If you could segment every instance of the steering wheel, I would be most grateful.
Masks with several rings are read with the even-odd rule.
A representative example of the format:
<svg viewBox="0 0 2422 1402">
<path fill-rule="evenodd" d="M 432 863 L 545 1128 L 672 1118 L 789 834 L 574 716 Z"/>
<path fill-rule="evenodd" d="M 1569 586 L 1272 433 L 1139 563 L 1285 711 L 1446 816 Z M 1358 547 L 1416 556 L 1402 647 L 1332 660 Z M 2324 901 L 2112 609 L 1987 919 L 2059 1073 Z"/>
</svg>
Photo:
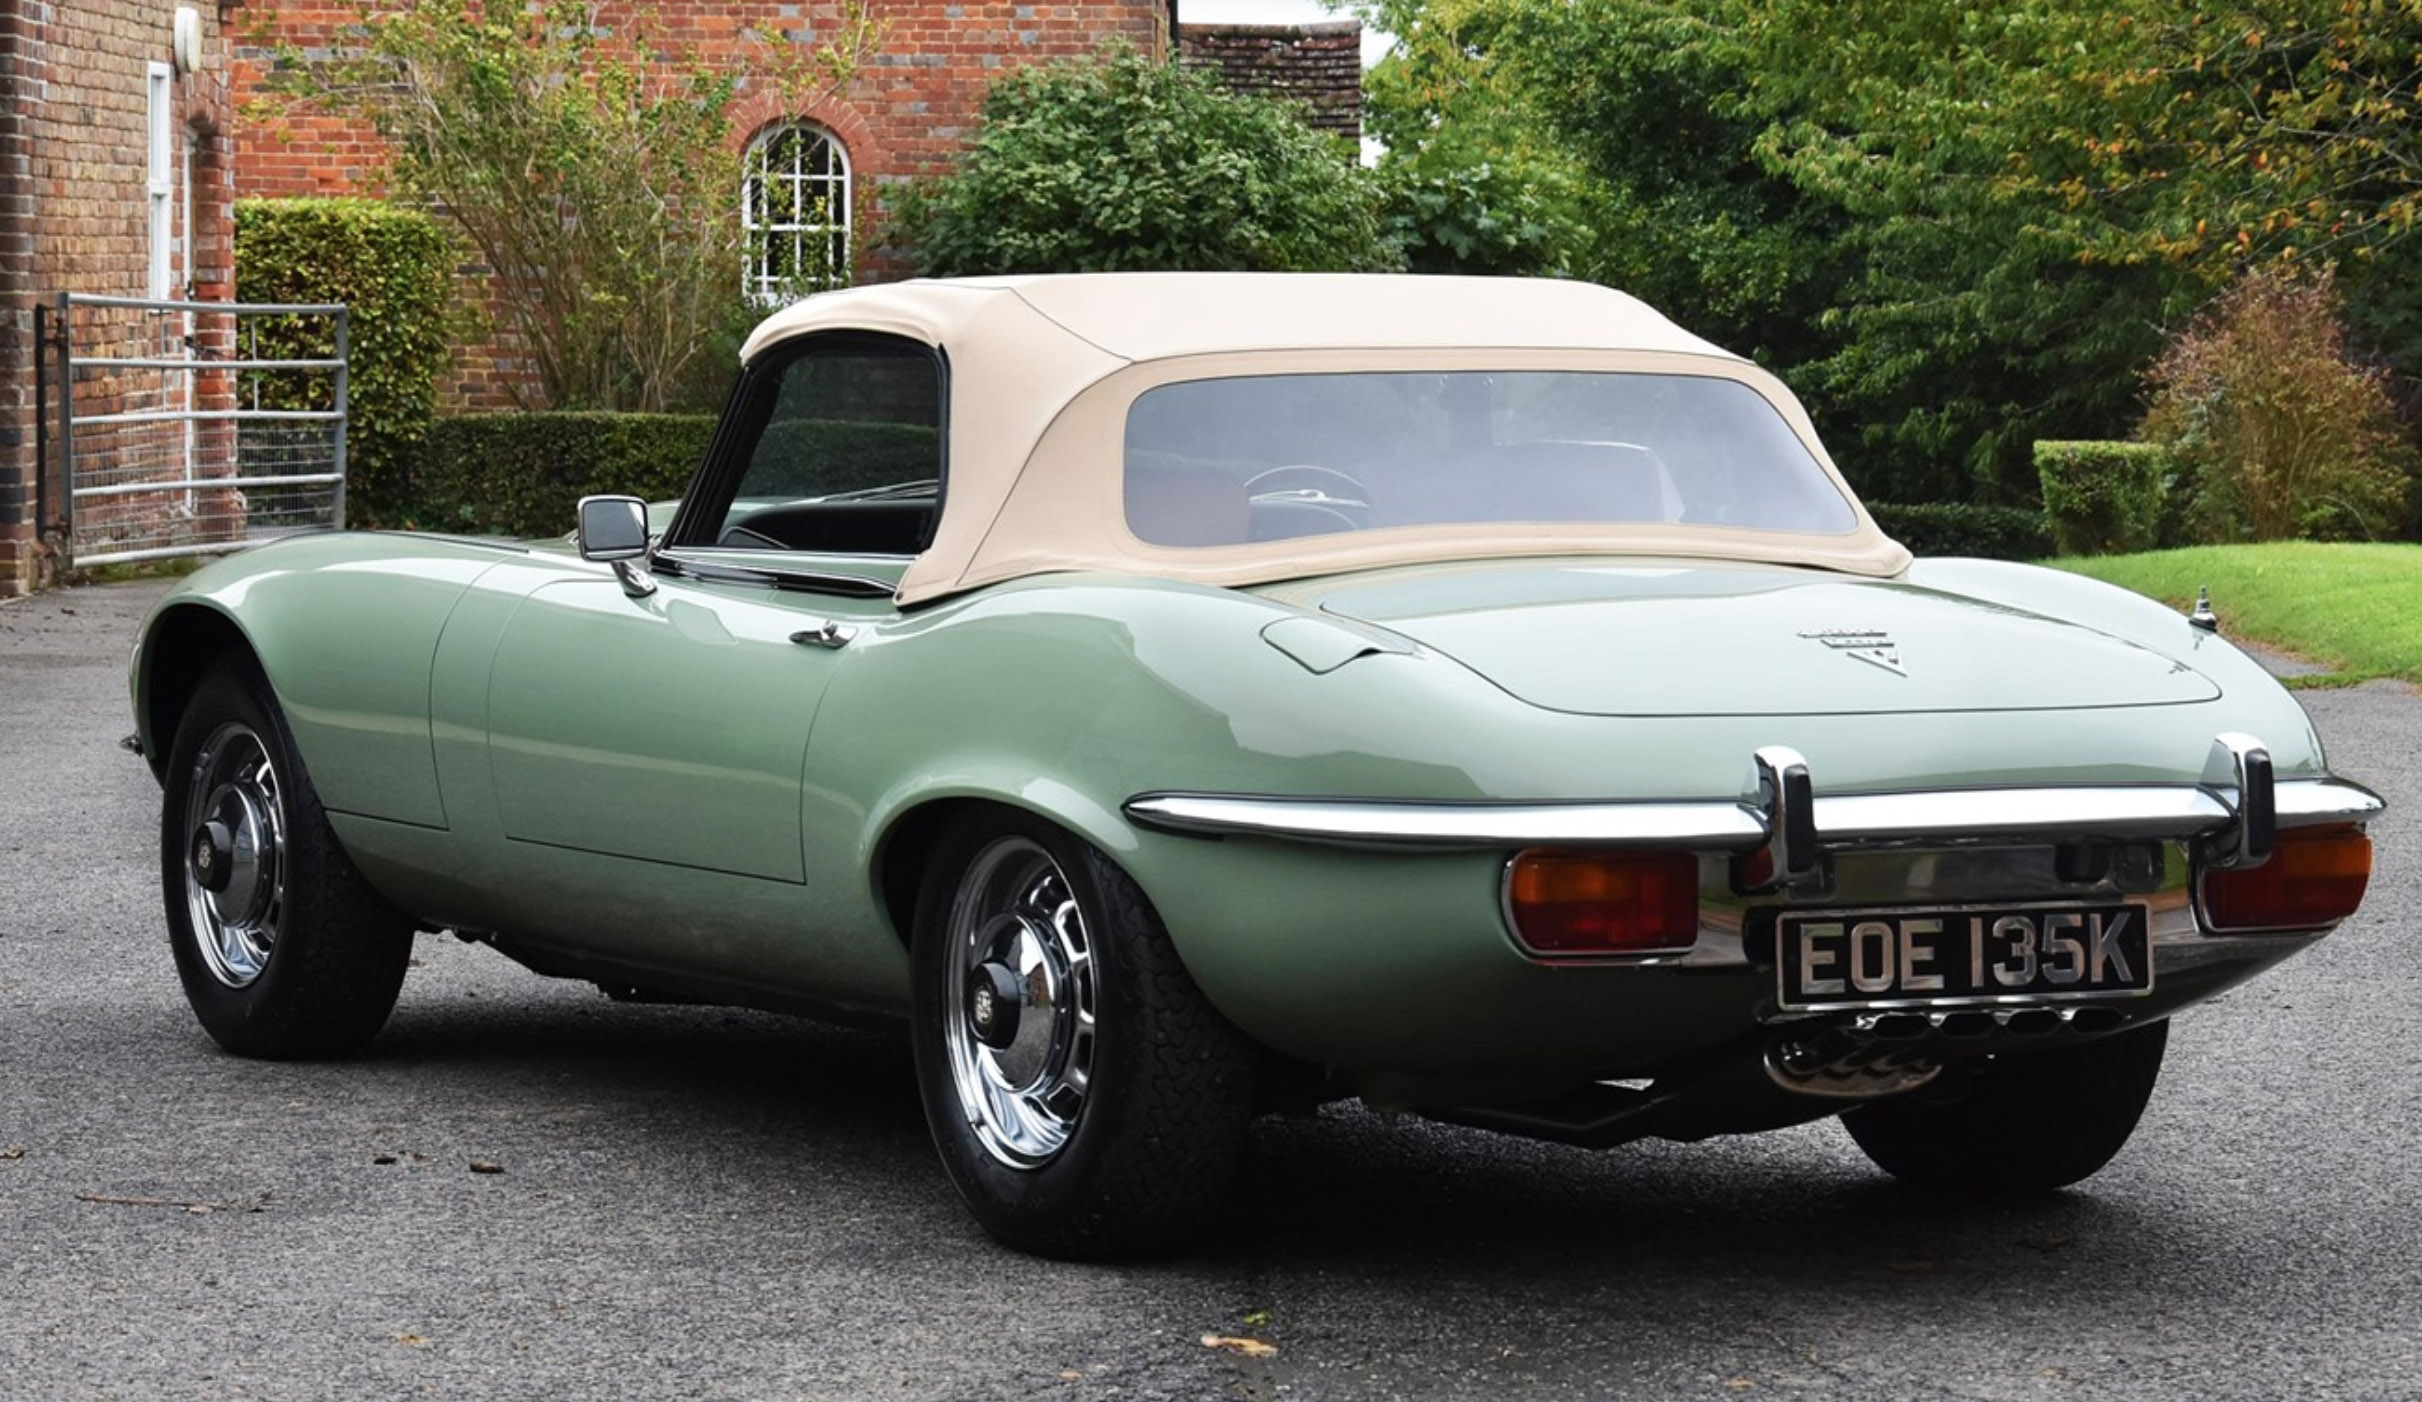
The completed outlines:
<svg viewBox="0 0 2422 1402">
<path fill-rule="evenodd" d="M 1347 473 L 1316 464 L 1291 464 L 1267 469 L 1248 478 L 1244 484 L 1250 515 L 1248 538 L 1256 542 L 1361 530 L 1367 525 L 1370 509 L 1364 484 Z"/>
<path fill-rule="evenodd" d="M 1368 511 L 1367 489 L 1360 480 L 1347 473 L 1322 465 L 1305 463 L 1278 466 L 1257 473 L 1245 480 L 1244 489 L 1250 503 L 1285 502 L 1353 511 Z"/>
</svg>

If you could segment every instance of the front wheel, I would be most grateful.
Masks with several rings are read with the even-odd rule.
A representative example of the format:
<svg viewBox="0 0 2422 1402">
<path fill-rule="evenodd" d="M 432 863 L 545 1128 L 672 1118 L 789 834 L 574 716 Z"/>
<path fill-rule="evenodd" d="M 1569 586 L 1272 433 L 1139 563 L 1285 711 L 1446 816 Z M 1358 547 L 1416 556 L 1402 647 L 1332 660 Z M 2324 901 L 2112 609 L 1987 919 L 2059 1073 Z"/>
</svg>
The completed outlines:
<svg viewBox="0 0 2422 1402">
<path fill-rule="evenodd" d="M 377 1033 L 391 1012 L 408 966 L 413 923 L 374 892 L 338 844 L 265 679 L 241 658 L 217 663 L 201 681 L 178 724 L 165 767 L 161 833 L 163 892 L 174 957 L 189 1002 L 205 1030 L 227 1051 L 264 1058 L 322 1057 L 354 1050 Z"/>
<path fill-rule="evenodd" d="M 1222 1202 L 1240 1166 L 1252 1109 L 1257 1051 L 1196 989 L 1141 891 L 1099 851 L 1031 817 L 996 812 L 961 822 L 939 846 L 921 887 L 912 945 L 914 1054 L 925 1114 L 949 1176 L 981 1224 L 1002 1242 L 1041 1254 L 1077 1258 L 1120 1255 L 1173 1244 L 1200 1227 Z"/>
<path fill-rule="evenodd" d="M 2010 1193 L 2040 1192 L 2069 1186 L 2095 1173 L 2114 1157 L 2132 1134 L 2149 1099 L 2162 1064 L 2169 1024 L 2160 1021 L 2088 1042 L 2016 1055 L 1994 1056 L 1967 1068 L 1952 1067 L 1935 1086 L 1861 1107 L 1841 1116 L 1846 1130 L 1874 1163 L 1905 1183 L 1932 1189 Z"/>
</svg>

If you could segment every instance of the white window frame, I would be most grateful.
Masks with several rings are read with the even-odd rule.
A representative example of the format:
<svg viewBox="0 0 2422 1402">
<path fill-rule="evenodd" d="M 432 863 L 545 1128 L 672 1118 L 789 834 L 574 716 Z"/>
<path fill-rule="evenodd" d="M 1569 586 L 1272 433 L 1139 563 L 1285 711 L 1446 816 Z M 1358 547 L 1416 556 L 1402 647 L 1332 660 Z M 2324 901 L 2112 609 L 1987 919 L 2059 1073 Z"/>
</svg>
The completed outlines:
<svg viewBox="0 0 2422 1402">
<path fill-rule="evenodd" d="M 148 226 L 146 297 L 164 300 L 172 296 L 175 186 L 174 147 L 174 73 L 167 63 L 146 63 L 147 171 L 146 187 Z"/>
<path fill-rule="evenodd" d="M 853 175 L 847 149 L 835 134 L 812 122 L 794 120 L 771 124 L 752 138 L 745 154 L 740 204 L 745 240 L 744 288 L 752 301 L 771 307 L 812 291 L 846 284 L 851 276 Z M 807 266 L 809 249 L 820 244 L 831 263 L 826 278 L 804 280 L 782 270 Z M 816 170 L 817 152 L 827 153 L 823 170 Z"/>
</svg>

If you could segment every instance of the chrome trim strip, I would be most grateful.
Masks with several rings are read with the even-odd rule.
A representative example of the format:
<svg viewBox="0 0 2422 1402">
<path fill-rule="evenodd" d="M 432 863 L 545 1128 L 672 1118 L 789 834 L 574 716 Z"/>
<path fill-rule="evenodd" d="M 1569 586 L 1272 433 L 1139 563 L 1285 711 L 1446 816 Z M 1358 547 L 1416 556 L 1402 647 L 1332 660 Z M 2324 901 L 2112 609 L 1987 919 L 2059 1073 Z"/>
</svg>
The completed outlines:
<svg viewBox="0 0 2422 1402">
<path fill-rule="evenodd" d="M 2282 780 L 2274 786 L 2276 824 L 2281 828 L 2331 825 L 2349 823 L 2363 826 L 2386 810 L 2385 799 L 2367 787 L 2343 779 L 2332 778 L 2317 780 Z"/>
<path fill-rule="evenodd" d="M 1924 841 L 1970 841 L 1999 837 L 2136 840 L 2193 836 L 2228 823 L 2233 810 L 2208 790 L 2189 786 L 2108 786 L 2104 787 L 1977 789 L 1890 794 L 1819 796 L 1815 803 L 1817 829 L 1822 842 L 1841 844 Z"/>
<path fill-rule="evenodd" d="M 1543 846 L 1658 847 L 1733 853 L 1752 851 L 1770 838 L 1765 816 L 1739 800 L 1527 803 L 1327 799 L 1208 794 L 1141 794 L 1124 804 L 1125 815 L 1144 827 L 1192 835 L 1244 835 L 1350 845 L 1459 849 Z M 1974 842 L 1995 839 L 2039 841 L 2185 839 L 2220 830 L 2236 818 L 2232 806 L 2209 788 L 2186 785 L 1962 789 L 1914 793 L 1818 796 L 1813 803 L 1817 839 L 1825 847 Z M 2384 802 L 2368 788 L 2334 779 L 2280 781 L 2275 787 L 2277 823 L 2281 828 L 2367 822 L 2384 811 Z"/>
<path fill-rule="evenodd" d="M 1766 839 L 1764 820 L 1738 801 L 1623 803 L 1494 803 L 1338 800 L 1196 794 L 1146 794 L 1127 801 L 1123 812 L 1140 824 L 1166 831 L 1203 835 L 1239 834 L 1344 844 L 1446 848 L 1491 848 L 1581 845 L 1601 847 L 1648 846 L 1697 850 L 1745 851 Z"/>
</svg>

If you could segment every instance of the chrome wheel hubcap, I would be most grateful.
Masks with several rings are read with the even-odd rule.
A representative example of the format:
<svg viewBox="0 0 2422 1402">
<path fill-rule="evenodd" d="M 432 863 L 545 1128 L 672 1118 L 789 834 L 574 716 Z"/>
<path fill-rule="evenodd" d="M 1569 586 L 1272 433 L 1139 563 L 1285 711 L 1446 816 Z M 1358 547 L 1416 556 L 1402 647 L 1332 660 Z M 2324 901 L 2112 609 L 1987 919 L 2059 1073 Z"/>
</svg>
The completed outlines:
<svg viewBox="0 0 2422 1402">
<path fill-rule="evenodd" d="M 1095 1045 L 1096 977 L 1090 936 L 1069 882 L 1049 853 L 1027 838 L 1005 838 L 982 849 L 961 883 L 949 916 L 944 1041 L 961 1110 L 986 1152 L 1012 1169 L 1039 1168 L 1062 1149 L 1073 1131 L 1086 1094 Z"/>
<path fill-rule="evenodd" d="M 248 726 L 232 721 L 214 731 L 195 758 L 183 815 L 185 894 L 191 932 L 206 967 L 225 987 L 244 988 L 259 978 L 275 944 L 285 897 L 284 821 L 280 778 L 262 740 Z"/>
</svg>

